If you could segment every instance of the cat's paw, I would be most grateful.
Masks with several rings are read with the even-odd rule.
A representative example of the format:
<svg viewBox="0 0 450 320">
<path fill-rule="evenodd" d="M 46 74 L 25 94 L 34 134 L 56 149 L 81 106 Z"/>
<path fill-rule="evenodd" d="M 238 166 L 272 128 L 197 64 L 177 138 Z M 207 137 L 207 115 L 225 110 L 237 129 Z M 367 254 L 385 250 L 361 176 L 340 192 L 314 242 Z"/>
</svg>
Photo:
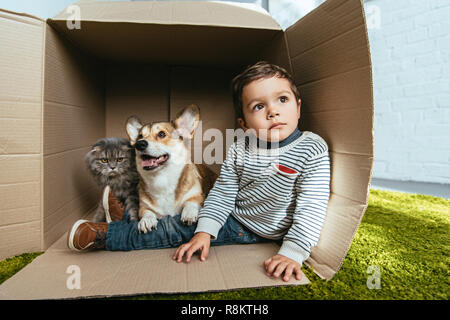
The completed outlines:
<svg viewBox="0 0 450 320">
<path fill-rule="evenodd" d="M 138 228 L 139 232 L 143 232 L 144 234 L 148 232 L 152 231 L 153 227 L 156 231 L 158 221 L 155 215 L 149 211 L 148 210 L 140 220 L 138 224 Z"/>
<path fill-rule="evenodd" d="M 132 221 L 138 221 L 138 210 L 133 208 L 134 209 L 129 209 L 128 212 L 129 220 Z"/>
<path fill-rule="evenodd" d="M 181 216 L 181 221 L 187 225 L 191 225 L 198 221 L 198 216 L 200 208 L 200 207 L 197 203 L 189 202 L 187 203 L 186 203 L 182 211 Z"/>
</svg>

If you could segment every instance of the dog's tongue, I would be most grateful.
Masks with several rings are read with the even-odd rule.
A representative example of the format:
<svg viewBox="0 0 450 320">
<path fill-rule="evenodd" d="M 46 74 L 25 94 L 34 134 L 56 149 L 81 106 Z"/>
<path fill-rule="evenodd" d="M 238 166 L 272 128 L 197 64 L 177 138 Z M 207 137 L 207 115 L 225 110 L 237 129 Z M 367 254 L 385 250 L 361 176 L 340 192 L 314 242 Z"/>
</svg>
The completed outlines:
<svg viewBox="0 0 450 320">
<path fill-rule="evenodd" d="M 158 166 L 161 162 L 164 162 L 167 158 L 167 156 L 161 156 L 163 157 L 155 158 L 157 157 L 152 157 L 148 159 L 144 160 L 142 160 L 142 164 L 141 162 L 142 167 L 154 167 Z"/>
<path fill-rule="evenodd" d="M 157 166 L 158 163 L 157 158 L 151 158 L 148 160 L 143 160 L 142 163 L 142 167 L 152 167 Z"/>
</svg>

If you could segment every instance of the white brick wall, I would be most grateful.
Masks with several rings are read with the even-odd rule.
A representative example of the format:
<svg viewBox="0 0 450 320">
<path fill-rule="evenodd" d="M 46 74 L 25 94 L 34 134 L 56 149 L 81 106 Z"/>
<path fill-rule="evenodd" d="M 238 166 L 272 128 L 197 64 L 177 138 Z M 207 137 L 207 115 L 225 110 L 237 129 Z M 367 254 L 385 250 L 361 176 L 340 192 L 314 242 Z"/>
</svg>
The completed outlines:
<svg viewBox="0 0 450 320">
<path fill-rule="evenodd" d="M 374 125 L 375 141 L 375 157 L 373 177 L 386 179 L 425 182 L 450 183 L 450 0 L 370 0 L 365 2 L 368 21 L 378 21 L 379 25 L 373 24 L 369 26 L 369 37 L 373 68 L 375 115 Z M 379 13 L 378 17 L 370 16 L 375 13 Z"/>
</svg>

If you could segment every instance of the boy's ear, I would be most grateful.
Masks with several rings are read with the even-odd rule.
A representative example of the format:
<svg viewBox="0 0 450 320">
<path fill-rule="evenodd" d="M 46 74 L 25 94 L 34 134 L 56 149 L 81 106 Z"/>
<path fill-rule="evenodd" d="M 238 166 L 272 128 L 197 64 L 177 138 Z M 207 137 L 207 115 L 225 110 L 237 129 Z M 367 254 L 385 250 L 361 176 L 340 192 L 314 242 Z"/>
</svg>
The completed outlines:
<svg viewBox="0 0 450 320">
<path fill-rule="evenodd" d="M 200 118 L 200 113 L 199 109 L 196 105 L 192 104 L 178 112 L 175 120 L 173 122 L 175 128 L 178 134 L 184 138 L 190 139 L 193 137 L 194 131 L 198 125 Z"/>
<path fill-rule="evenodd" d="M 237 121 L 240 126 L 244 131 L 248 129 L 245 124 L 245 120 L 239 117 L 238 119 L 237 117 Z"/>
<path fill-rule="evenodd" d="M 141 121 L 136 116 L 132 116 L 128 118 L 126 125 L 126 131 L 128 136 L 130 140 L 130 144 L 133 145 L 135 144 L 140 130 L 142 127 Z"/>
<path fill-rule="evenodd" d="M 298 100 L 298 105 L 297 109 L 298 113 L 298 119 L 300 119 L 301 111 L 301 99 Z"/>
</svg>

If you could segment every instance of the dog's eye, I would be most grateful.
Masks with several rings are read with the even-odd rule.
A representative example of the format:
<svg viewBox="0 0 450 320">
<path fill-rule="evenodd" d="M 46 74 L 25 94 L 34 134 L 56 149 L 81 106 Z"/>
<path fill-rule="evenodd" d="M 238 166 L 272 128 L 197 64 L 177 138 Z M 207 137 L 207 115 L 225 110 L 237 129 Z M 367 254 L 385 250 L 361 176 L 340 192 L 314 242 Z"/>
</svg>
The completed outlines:
<svg viewBox="0 0 450 320">
<path fill-rule="evenodd" d="M 159 139 L 160 138 L 162 138 L 166 137 L 166 135 L 164 131 L 160 131 L 158 134 Z"/>
<path fill-rule="evenodd" d="M 103 163 L 107 163 L 108 161 L 108 159 L 106 158 L 101 158 L 101 162 Z"/>
<path fill-rule="evenodd" d="M 143 138 L 142 134 L 139 134 L 137 138 L 138 140 Z"/>
</svg>

